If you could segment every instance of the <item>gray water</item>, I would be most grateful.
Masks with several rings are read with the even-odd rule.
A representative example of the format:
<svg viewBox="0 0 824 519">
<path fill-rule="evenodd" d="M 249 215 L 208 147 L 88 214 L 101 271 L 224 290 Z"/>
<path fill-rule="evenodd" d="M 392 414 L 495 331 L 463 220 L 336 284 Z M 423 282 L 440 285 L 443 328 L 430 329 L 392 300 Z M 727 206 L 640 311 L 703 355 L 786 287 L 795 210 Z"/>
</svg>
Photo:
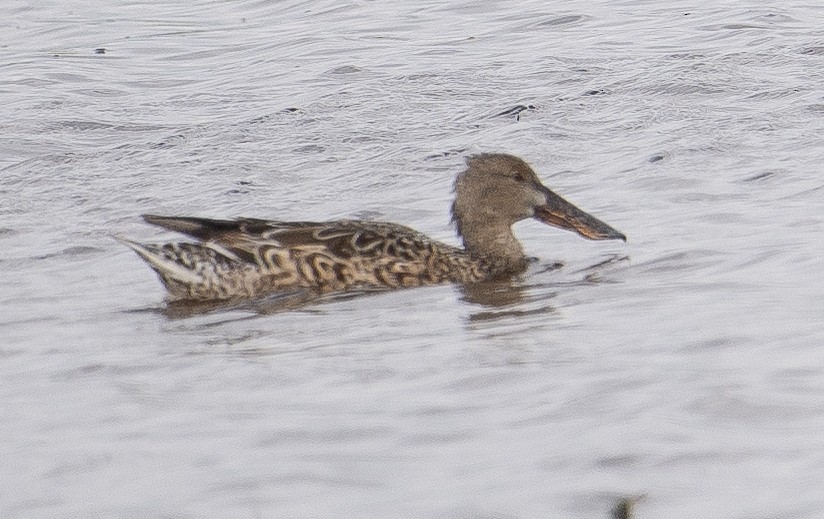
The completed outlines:
<svg viewBox="0 0 824 519">
<path fill-rule="evenodd" d="M 0 19 L 0 517 L 289 517 L 606 518 L 618 498 L 640 496 L 636 518 L 824 518 L 824 213 L 824 6 L 812 2 L 522 1 L 518 2 L 210 1 L 195 7 L 169 0 L 32 2 L 4 0 Z M 154 241 L 173 238 L 141 223 L 140 213 L 309 220 L 351 217 L 395 221 L 457 244 L 448 216 L 452 181 L 466 156 L 485 150 L 524 156 L 554 190 L 628 235 L 629 242 L 591 242 L 532 221 L 515 226 L 529 254 L 541 259 L 526 276 L 481 295 L 450 285 L 338 299 L 279 313 L 239 307 L 181 318 L 164 311 L 163 290 L 152 272 L 113 236 Z"/>
</svg>

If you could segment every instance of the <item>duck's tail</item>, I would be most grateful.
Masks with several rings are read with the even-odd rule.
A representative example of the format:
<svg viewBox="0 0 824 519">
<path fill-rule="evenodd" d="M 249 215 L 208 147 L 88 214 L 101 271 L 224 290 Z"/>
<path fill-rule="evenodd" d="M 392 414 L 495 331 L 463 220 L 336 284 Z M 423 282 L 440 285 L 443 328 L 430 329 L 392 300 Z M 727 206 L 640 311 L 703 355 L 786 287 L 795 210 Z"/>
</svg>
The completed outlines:
<svg viewBox="0 0 824 519">
<path fill-rule="evenodd" d="M 243 295 L 253 288 L 245 285 L 243 276 L 236 275 L 244 268 L 238 258 L 228 251 L 202 243 L 183 243 L 145 244 L 118 237 L 119 241 L 133 250 L 156 272 L 167 290 L 171 301 L 182 300 L 204 300 L 229 299 Z"/>
</svg>

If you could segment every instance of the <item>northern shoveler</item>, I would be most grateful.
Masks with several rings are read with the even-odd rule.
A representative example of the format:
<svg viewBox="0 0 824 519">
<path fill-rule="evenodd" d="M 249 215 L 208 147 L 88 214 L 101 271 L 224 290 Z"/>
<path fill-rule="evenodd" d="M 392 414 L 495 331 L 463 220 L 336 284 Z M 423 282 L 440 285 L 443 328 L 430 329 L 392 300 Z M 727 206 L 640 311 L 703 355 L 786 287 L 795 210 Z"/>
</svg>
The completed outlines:
<svg viewBox="0 0 824 519">
<path fill-rule="evenodd" d="M 155 270 L 168 291 L 170 300 L 213 301 L 252 298 L 305 288 L 327 293 L 362 287 L 399 288 L 450 282 L 467 283 L 510 277 L 526 270 L 529 262 L 511 228 L 514 223 L 529 218 L 572 231 L 592 240 L 627 239 L 623 234 L 571 204 L 544 186 L 530 166 L 520 158 L 504 154 L 481 154 L 468 157 L 466 169 L 458 175 L 454 185 L 455 199 L 451 209 L 452 217 L 464 246 L 460 248 L 435 241 L 408 227 L 390 223 L 350 220 L 323 222 L 290 222 L 243 218 L 232 220 L 144 215 L 145 222 L 193 237 L 197 241 L 152 245 L 123 240 Z"/>
</svg>

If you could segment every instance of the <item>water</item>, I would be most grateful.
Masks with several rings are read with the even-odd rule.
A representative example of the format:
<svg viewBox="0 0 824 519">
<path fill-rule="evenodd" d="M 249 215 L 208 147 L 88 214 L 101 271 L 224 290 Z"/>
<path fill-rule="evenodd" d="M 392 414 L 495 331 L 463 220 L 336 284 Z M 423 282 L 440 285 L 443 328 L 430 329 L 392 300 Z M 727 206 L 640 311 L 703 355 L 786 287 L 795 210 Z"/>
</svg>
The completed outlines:
<svg viewBox="0 0 824 519">
<path fill-rule="evenodd" d="M 64 2 L 53 6 L 10 0 L 0 8 L 0 299 L 0 517 L 607 517 L 617 499 L 643 495 L 636 517 L 817 518 L 824 514 L 824 355 L 824 267 L 821 257 L 824 132 L 824 7 L 793 2 L 563 2 L 210 2 L 194 7 L 166 1 Z M 532 273 L 490 295 L 444 286 L 340 299 L 278 314 L 239 308 L 179 319 L 164 313 L 162 289 L 149 268 L 112 238 L 166 239 L 138 219 L 141 212 L 318 220 L 362 216 L 404 223 L 454 244 L 448 217 L 452 180 L 466 154 L 498 150 L 525 157 L 560 194 L 627 234 L 630 242 L 589 242 L 530 221 L 516 227 L 528 253 L 541 259 Z"/>
</svg>

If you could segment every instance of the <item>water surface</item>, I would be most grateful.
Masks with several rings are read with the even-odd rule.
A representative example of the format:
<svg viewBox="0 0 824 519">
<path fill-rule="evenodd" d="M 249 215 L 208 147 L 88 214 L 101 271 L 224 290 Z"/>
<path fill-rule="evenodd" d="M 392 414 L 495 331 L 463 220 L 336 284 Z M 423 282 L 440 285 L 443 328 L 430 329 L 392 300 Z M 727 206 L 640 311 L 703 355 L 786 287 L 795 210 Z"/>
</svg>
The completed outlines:
<svg viewBox="0 0 824 519">
<path fill-rule="evenodd" d="M 823 261 L 824 8 L 798 2 L 449 2 L 205 2 L 196 8 L 167 1 L 62 2 L 54 7 L 12 0 L 0 7 L 0 236 L 0 515 L 4 517 L 606 517 L 617 498 L 642 495 L 637 517 L 818 518 L 824 513 Z M 526 158 L 553 189 L 627 234 L 630 242 L 591 242 L 529 221 L 515 227 L 529 254 L 540 259 L 531 273 L 489 294 L 443 286 L 338 299 L 283 313 L 241 308 L 176 319 L 165 312 L 161 287 L 148 267 L 112 237 L 170 238 L 142 224 L 140 213 L 312 220 L 358 217 L 396 221 L 456 244 L 448 214 L 452 180 L 468 154 L 484 151 L 509 152 Z"/>
</svg>

